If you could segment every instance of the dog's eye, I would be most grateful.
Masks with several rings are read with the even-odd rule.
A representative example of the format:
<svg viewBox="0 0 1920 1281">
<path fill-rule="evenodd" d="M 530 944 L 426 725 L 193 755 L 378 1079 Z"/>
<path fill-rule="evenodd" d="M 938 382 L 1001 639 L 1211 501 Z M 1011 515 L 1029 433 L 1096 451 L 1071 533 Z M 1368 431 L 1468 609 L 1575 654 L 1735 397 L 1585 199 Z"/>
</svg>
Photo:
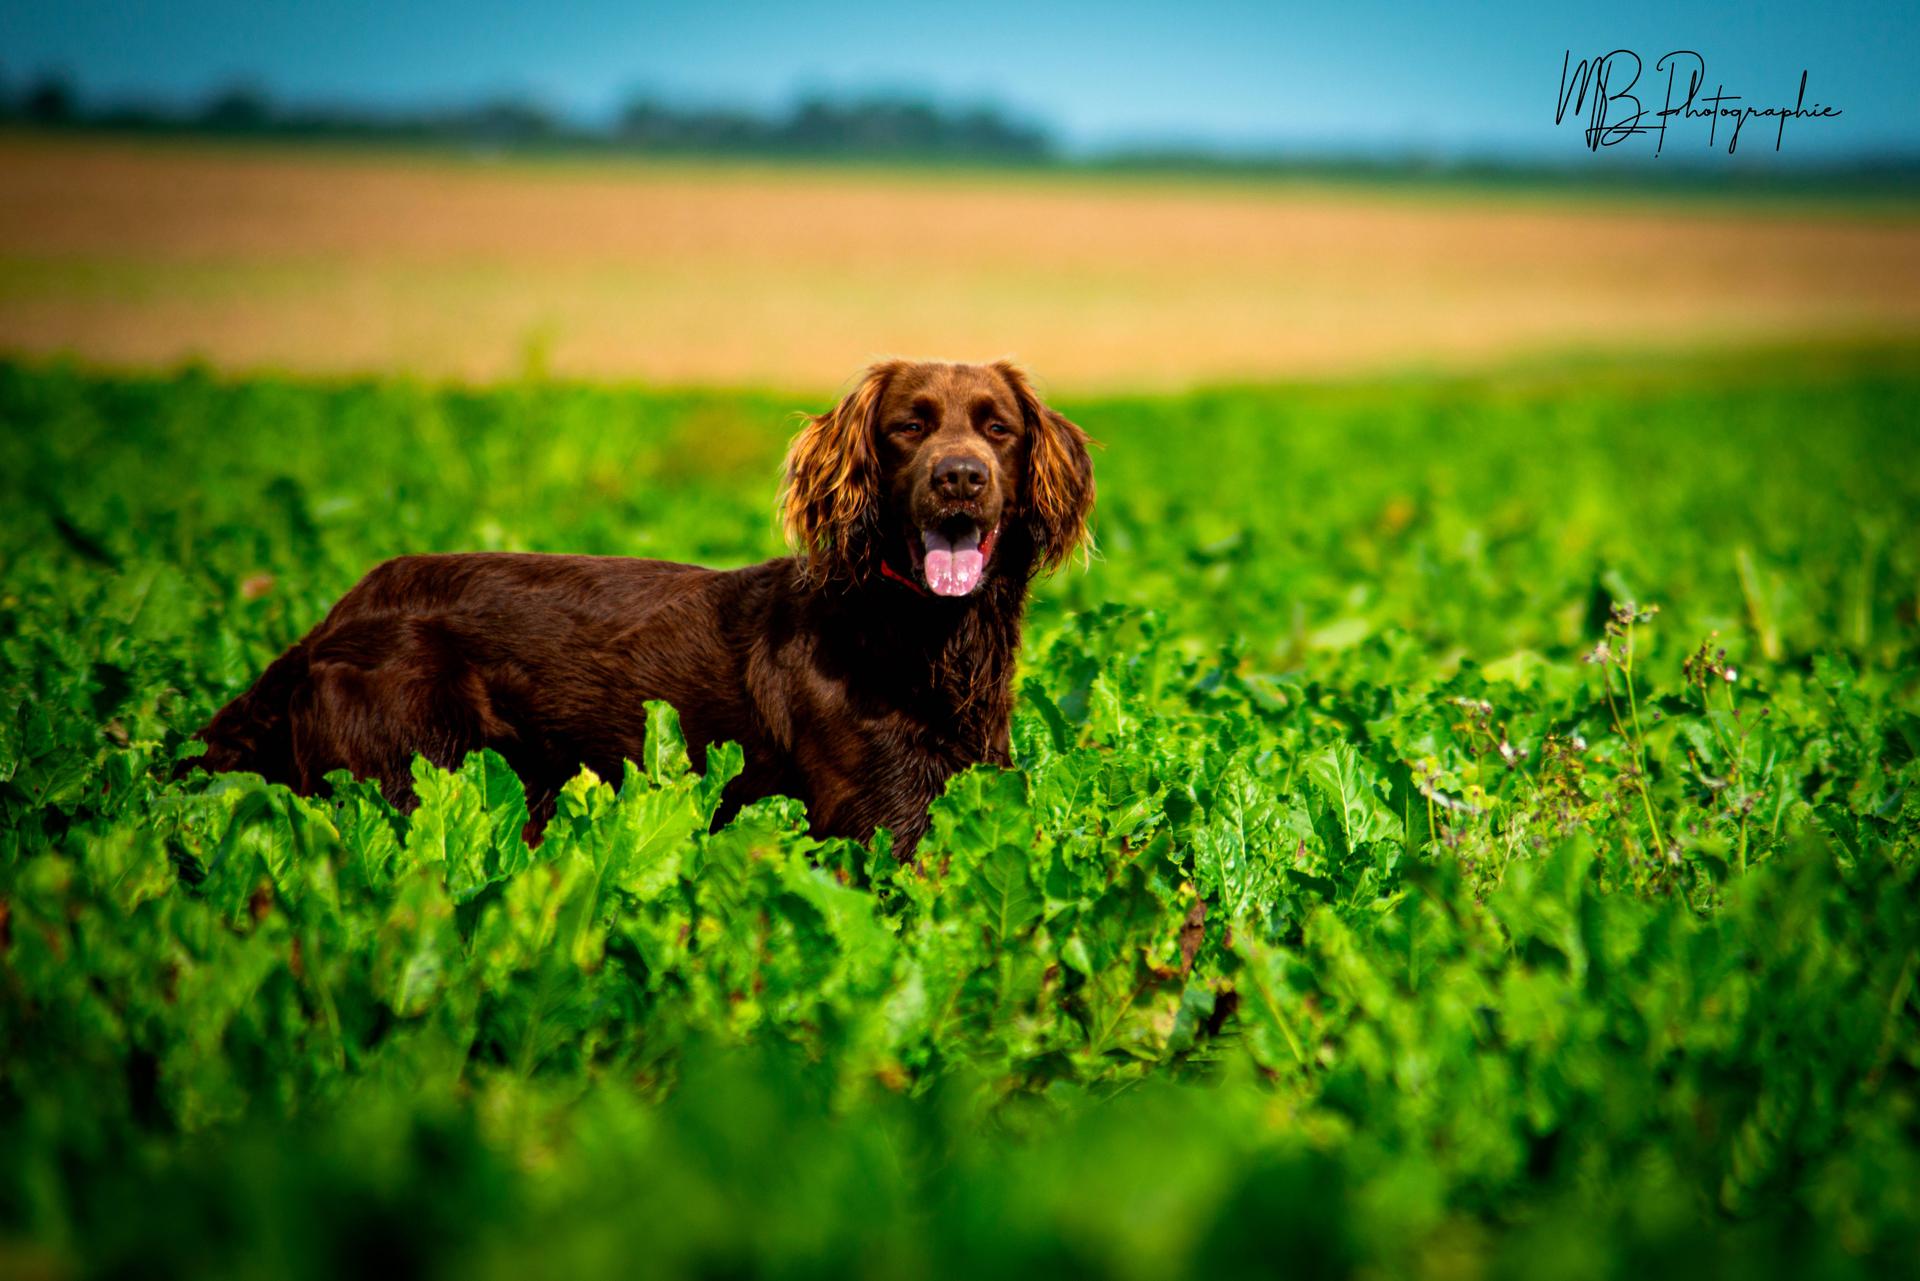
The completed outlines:
<svg viewBox="0 0 1920 1281">
<path fill-rule="evenodd" d="M 1004 439 L 1012 435 L 1012 429 L 1004 423 L 996 421 L 987 423 L 986 431 L 989 436 L 995 439 Z"/>
<path fill-rule="evenodd" d="M 924 425 L 917 421 L 909 420 L 896 423 L 891 430 L 897 434 L 916 436 L 924 431 Z"/>
</svg>

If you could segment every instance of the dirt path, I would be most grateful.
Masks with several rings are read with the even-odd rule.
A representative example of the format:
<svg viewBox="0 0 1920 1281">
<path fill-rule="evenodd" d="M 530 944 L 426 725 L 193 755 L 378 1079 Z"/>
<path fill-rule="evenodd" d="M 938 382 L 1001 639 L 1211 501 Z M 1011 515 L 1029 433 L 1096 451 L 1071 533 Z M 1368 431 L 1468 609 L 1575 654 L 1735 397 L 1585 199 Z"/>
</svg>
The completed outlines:
<svg viewBox="0 0 1920 1281">
<path fill-rule="evenodd" d="M 223 368 L 316 371 L 396 370 L 479 379 L 510 376 L 531 362 L 567 375 L 728 384 L 831 385 L 874 354 L 1017 355 L 1059 388 L 1098 390 L 1479 362 L 1538 352 L 1920 334 L 1920 221 L 1665 204 L 1587 203 L 1410 192 L 1061 177 L 1020 178 L 711 166 L 426 160 L 389 154 L 147 145 L 0 138 L 0 349 L 142 365 L 200 356 Z"/>
</svg>

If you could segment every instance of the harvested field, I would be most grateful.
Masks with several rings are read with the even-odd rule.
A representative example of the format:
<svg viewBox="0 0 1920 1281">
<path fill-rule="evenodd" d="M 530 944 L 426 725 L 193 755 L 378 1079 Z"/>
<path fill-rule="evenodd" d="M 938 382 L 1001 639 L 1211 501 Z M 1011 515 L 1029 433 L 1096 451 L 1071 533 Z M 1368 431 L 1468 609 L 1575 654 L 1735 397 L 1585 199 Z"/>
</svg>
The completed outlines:
<svg viewBox="0 0 1920 1281">
<path fill-rule="evenodd" d="M 1477 363 L 1548 351 L 1726 347 L 1759 342 L 1911 336 L 1920 331 L 1920 217 L 1672 201 L 1653 202 L 1062 175 L 996 175 L 724 165 L 508 161 L 369 152 L 12 139 L 0 140 L 0 349 L 138 367 L 200 357 L 225 370 L 395 371 L 486 381 L 533 366 L 576 377 L 816 387 L 877 354 L 1017 355 L 1059 388 L 1113 390 Z"/>
</svg>

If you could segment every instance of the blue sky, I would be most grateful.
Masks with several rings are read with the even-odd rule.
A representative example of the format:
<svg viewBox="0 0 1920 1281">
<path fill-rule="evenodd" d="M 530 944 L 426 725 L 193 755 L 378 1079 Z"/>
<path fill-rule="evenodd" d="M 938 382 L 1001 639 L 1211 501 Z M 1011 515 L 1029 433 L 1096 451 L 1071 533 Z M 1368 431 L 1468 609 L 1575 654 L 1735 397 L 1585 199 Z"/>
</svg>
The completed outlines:
<svg viewBox="0 0 1920 1281">
<path fill-rule="evenodd" d="M 213 86 L 247 78 L 286 98 L 419 105 L 456 103 L 503 91 L 528 94 L 581 119 L 603 118 L 639 89 L 684 102 L 780 106 L 802 91 L 900 90 L 949 99 L 991 99 L 1050 125 L 1074 148 L 1146 141 L 1200 142 L 1227 148 L 1298 147 L 1575 157 L 1579 126 L 1552 122 L 1563 57 L 1630 47 L 1651 59 L 1678 47 L 1701 51 L 1712 83 L 1752 101 L 1791 102 L 1805 68 L 1811 99 L 1842 108 L 1840 119 L 1789 123 L 1784 160 L 1920 149 L 1920 1 L 1729 5 L 1684 0 L 1613 8 L 1504 1 L 1475 4 L 1077 3 L 870 4 L 682 3 L 371 0 L 0 0 L 0 70 L 14 82 L 43 69 L 65 70 L 89 92 L 192 98 Z M 1772 152 L 1771 131 L 1748 124 L 1740 153 L 1762 163 Z M 1668 135 L 1668 154 L 1707 154 L 1703 127 Z"/>
</svg>

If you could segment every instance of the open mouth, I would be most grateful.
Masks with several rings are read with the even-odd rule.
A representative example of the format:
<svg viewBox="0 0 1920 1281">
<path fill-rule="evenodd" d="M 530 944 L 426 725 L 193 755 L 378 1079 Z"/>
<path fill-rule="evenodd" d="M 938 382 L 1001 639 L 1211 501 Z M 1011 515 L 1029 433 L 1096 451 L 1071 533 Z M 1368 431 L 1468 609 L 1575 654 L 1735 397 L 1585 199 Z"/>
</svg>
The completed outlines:
<svg viewBox="0 0 1920 1281">
<path fill-rule="evenodd" d="M 992 553 L 998 526 L 983 532 L 978 521 L 960 515 L 923 528 L 914 552 L 923 579 L 932 594 L 947 597 L 961 597 L 973 593 L 984 580 L 986 565 Z"/>
</svg>

